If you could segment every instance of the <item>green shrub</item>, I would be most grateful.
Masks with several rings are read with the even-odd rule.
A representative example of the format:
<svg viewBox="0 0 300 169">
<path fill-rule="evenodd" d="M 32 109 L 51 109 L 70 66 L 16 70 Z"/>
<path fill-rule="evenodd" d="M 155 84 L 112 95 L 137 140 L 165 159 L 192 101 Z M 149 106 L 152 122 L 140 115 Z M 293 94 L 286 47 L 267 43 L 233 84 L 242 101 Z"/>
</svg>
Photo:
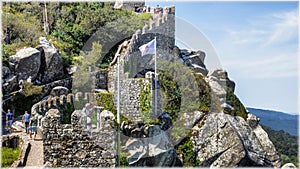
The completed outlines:
<svg viewBox="0 0 300 169">
<path fill-rule="evenodd" d="M 199 163 L 200 163 L 199 159 L 197 158 L 197 154 L 195 151 L 194 153 L 192 139 L 190 137 L 186 137 L 179 144 L 175 146 L 176 152 L 178 155 L 182 157 L 183 166 L 186 167 L 199 167 Z"/>
<path fill-rule="evenodd" d="M 166 72 L 162 72 L 161 74 L 160 72 L 160 87 L 162 91 L 163 91 L 167 101 L 163 106 L 163 110 L 164 112 L 168 112 L 172 119 L 176 119 L 180 110 L 181 102 L 181 92 L 178 85 L 174 79 L 172 77 L 170 73 Z"/>
<path fill-rule="evenodd" d="M 2 147 L 1 150 L 1 160 L 2 158 L 1 165 L 3 167 L 10 167 L 13 163 L 13 162 L 19 158 L 21 151 L 21 149 L 19 147 L 14 149 L 12 148 Z"/>
<path fill-rule="evenodd" d="M 227 94 L 226 92 L 226 100 L 234 109 L 233 111 L 229 112 L 225 110 L 224 109 L 224 113 L 229 114 L 233 116 L 239 116 L 245 119 L 246 121 L 248 114 L 245 108 L 236 95 L 234 94 L 232 90 L 227 87 L 226 90 Z"/>
<path fill-rule="evenodd" d="M 115 119 L 115 124 L 117 121 L 117 109 L 115 105 L 114 104 L 113 99 L 113 95 L 112 93 L 104 92 L 99 92 L 101 93 L 96 93 L 95 96 L 97 106 L 99 106 L 104 107 L 104 111 L 105 110 L 111 111 L 114 115 Z M 121 122 L 123 121 L 127 122 L 131 122 L 131 120 L 130 120 L 122 115 L 123 114 L 120 114 L 120 118 Z M 92 120 L 96 118 L 96 116 L 95 114 L 93 118 L 92 116 Z M 95 120 L 94 121 L 95 123 Z"/>
<path fill-rule="evenodd" d="M 143 119 L 145 124 L 150 123 L 151 121 L 151 112 L 152 114 L 151 107 L 151 101 L 152 97 L 151 92 L 151 88 L 150 83 L 145 85 L 143 82 L 144 81 L 139 81 L 140 85 L 140 91 L 141 91 L 139 95 L 140 107 L 140 108 L 142 112 L 142 119 Z"/>
<path fill-rule="evenodd" d="M 198 74 L 194 74 L 195 79 L 198 85 L 199 95 L 200 102 L 199 111 L 204 112 L 209 112 L 211 107 L 212 98 L 211 96 L 212 92 L 210 87 L 208 83 L 205 81 L 203 76 Z"/>
<path fill-rule="evenodd" d="M 43 90 L 44 87 L 42 86 L 37 86 L 32 84 L 34 83 L 28 82 L 23 82 L 23 88 L 21 92 L 20 93 L 26 97 L 32 96 L 36 96 L 34 95 L 38 96 L 42 94 Z"/>
</svg>

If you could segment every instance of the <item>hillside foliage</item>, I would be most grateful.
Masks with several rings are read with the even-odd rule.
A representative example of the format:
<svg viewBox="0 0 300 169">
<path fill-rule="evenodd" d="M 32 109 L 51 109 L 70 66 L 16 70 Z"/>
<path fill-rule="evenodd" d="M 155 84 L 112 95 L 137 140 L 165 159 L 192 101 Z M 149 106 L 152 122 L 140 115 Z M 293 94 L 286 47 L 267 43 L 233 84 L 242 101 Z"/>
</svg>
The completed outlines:
<svg viewBox="0 0 300 169">
<path fill-rule="evenodd" d="M 4 36 L 2 40 L 3 44 L 3 52 L 2 50 L 4 64 L 8 64 L 8 57 L 16 53 L 16 49 L 25 47 L 26 46 L 34 47 L 39 44 L 38 37 L 42 36 L 46 36 L 49 41 L 59 50 L 64 61 L 65 65 L 75 64 L 75 58 L 79 57 L 81 51 L 92 49 L 92 44 L 86 44 L 89 39 L 94 35 L 96 35 L 90 42 L 97 42 L 103 46 L 103 55 L 107 54 L 110 49 L 124 39 L 129 37 L 138 29 L 142 28 L 148 21 L 150 16 L 146 14 L 140 15 L 125 9 L 113 9 L 112 3 L 106 2 L 93 2 L 79 3 L 57 2 L 46 3 L 48 26 L 45 32 L 44 29 L 44 14 L 45 4 L 42 2 L 10 2 L 8 3 L 3 3 L 2 10 L 2 15 L 3 21 L 2 32 Z M 108 62 L 113 58 L 106 58 L 105 61 Z"/>
<path fill-rule="evenodd" d="M 299 145 L 297 136 L 293 136 L 286 132 L 282 130 L 277 131 L 270 128 L 271 127 L 263 126 L 262 124 L 263 129 L 267 132 L 270 139 L 276 148 L 276 149 L 280 156 L 283 164 L 290 163 L 292 163 L 299 167 L 298 154 L 298 147 Z"/>
</svg>

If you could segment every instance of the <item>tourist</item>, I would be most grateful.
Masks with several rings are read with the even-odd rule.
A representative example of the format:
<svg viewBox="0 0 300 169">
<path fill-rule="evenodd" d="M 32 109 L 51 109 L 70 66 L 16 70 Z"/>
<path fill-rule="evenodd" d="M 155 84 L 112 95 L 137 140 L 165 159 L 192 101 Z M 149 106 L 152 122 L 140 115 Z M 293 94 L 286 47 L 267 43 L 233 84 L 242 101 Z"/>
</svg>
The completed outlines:
<svg viewBox="0 0 300 169">
<path fill-rule="evenodd" d="M 92 122 L 91 124 L 91 119 L 93 108 L 92 109 L 89 103 L 88 102 L 85 106 L 85 109 L 84 107 L 83 112 L 86 114 L 87 118 L 87 130 L 90 130 L 91 128 Z"/>
<path fill-rule="evenodd" d="M 13 115 L 14 114 L 12 114 L 10 109 L 8 109 L 8 112 L 6 114 L 6 127 L 7 129 L 11 128 L 12 123 L 14 118 Z"/>
<path fill-rule="evenodd" d="M 32 138 L 32 133 L 34 135 L 34 139 L 33 137 L 34 140 L 36 138 L 37 130 L 38 121 L 37 116 L 32 116 L 30 120 L 30 123 L 29 124 L 31 132 L 30 133 L 30 138 Z"/>
<path fill-rule="evenodd" d="M 22 123 L 25 124 L 25 131 L 28 135 L 29 131 L 29 127 L 30 117 L 30 113 L 29 115 L 27 111 L 26 110 L 22 118 Z"/>
<path fill-rule="evenodd" d="M 23 87 L 23 81 L 24 80 L 20 79 L 18 84 L 20 89 L 19 91 L 22 91 Z"/>
</svg>

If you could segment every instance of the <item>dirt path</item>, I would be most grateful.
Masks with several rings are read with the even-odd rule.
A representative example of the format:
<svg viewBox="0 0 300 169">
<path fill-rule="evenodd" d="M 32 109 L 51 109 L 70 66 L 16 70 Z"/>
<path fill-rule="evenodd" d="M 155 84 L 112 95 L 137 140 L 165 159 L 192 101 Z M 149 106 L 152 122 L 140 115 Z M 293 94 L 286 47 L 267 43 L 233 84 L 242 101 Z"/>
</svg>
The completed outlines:
<svg viewBox="0 0 300 169">
<path fill-rule="evenodd" d="M 28 156 L 25 168 L 32 168 L 34 166 L 39 168 L 43 166 L 43 143 L 42 139 L 37 137 L 36 140 L 31 140 L 29 141 L 31 145 L 30 151 Z"/>
</svg>

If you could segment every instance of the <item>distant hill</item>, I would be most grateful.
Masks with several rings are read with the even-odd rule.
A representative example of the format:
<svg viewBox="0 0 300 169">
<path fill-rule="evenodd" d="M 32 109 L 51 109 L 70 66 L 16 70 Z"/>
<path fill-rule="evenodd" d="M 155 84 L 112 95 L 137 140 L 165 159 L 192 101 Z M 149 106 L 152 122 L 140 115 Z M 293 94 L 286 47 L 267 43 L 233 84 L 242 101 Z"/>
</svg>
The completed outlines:
<svg viewBox="0 0 300 169">
<path fill-rule="evenodd" d="M 273 129 L 278 131 L 281 130 L 285 131 L 291 134 L 291 135 L 298 136 L 298 115 L 293 115 L 281 112 L 276 111 L 259 109 L 251 108 L 247 108 L 247 109 L 250 113 L 255 115 L 260 118 L 260 123 Z"/>
</svg>

